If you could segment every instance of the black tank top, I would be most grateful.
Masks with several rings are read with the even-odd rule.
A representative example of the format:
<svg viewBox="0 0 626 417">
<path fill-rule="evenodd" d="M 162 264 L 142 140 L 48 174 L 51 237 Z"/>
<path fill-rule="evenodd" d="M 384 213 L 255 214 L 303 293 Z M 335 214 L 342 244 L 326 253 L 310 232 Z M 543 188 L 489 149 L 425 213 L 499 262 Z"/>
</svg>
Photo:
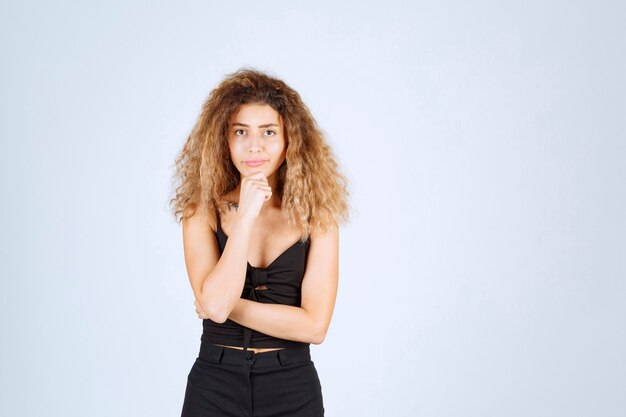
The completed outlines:
<svg viewBox="0 0 626 417">
<path fill-rule="evenodd" d="M 301 303 L 301 284 L 306 266 L 306 261 L 310 244 L 310 238 L 303 242 L 299 240 L 283 252 L 265 268 L 257 268 L 248 263 L 244 286 L 241 297 L 258 302 L 274 304 L 283 304 L 300 307 Z M 222 323 L 216 323 L 209 319 L 203 319 L 203 332 L 201 340 L 209 343 L 225 345 L 260 348 L 305 346 L 310 344 L 273 337 L 243 326 L 229 319 Z M 220 254 L 223 253 L 228 237 L 222 230 L 219 213 L 216 209 L 217 221 L 216 233 Z M 260 286 L 267 289 L 256 289 Z"/>
</svg>

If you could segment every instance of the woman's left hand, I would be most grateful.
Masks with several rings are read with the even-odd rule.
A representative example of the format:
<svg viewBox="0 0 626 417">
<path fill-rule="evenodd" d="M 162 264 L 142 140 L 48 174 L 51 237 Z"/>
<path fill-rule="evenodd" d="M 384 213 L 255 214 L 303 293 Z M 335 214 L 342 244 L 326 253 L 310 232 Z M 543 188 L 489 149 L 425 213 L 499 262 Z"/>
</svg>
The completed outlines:
<svg viewBox="0 0 626 417">
<path fill-rule="evenodd" d="M 194 304 L 195 305 L 197 316 L 198 314 L 198 318 L 202 319 L 206 319 L 210 318 L 208 316 L 196 298 Z"/>
</svg>

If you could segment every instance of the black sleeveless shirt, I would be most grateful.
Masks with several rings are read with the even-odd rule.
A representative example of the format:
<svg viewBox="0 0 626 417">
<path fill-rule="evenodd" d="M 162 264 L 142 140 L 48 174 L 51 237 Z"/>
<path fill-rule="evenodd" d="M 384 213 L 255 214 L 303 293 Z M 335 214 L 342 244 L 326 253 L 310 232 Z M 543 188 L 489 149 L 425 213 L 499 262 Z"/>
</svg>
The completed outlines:
<svg viewBox="0 0 626 417">
<path fill-rule="evenodd" d="M 283 304 L 300 307 L 301 303 L 301 285 L 306 266 L 306 261 L 310 244 L 310 237 L 304 243 L 299 240 L 283 252 L 265 268 L 254 267 L 248 263 L 244 286 L 241 297 L 258 302 L 274 304 Z M 209 343 L 225 345 L 259 348 L 307 346 L 309 343 L 286 340 L 270 336 L 243 326 L 229 319 L 222 323 L 216 323 L 209 319 L 203 319 L 203 332 L 201 340 Z M 222 254 L 228 238 L 221 228 L 220 213 L 216 209 L 217 221 L 216 236 L 218 243 L 220 254 Z"/>
</svg>

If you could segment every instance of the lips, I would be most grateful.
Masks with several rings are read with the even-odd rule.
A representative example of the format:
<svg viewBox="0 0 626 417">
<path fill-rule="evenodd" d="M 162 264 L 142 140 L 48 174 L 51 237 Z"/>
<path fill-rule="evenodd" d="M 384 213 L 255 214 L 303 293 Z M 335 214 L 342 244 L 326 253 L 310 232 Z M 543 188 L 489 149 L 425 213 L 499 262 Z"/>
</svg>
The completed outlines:
<svg viewBox="0 0 626 417">
<path fill-rule="evenodd" d="M 245 165 L 252 167 L 256 167 L 261 165 L 268 161 L 267 160 L 253 159 L 249 160 L 247 160 L 243 161 Z"/>
</svg>

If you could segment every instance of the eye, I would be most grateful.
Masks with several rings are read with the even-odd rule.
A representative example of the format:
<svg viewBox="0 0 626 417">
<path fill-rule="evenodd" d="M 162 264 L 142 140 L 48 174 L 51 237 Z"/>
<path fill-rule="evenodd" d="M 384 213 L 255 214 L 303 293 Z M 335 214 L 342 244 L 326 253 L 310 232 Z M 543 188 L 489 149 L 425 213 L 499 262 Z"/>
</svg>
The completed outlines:
<svg viewBox="0 0 626 417">
<path fill-rule="evenodd" d="M 264 133 L 266 136 L 275 136 L 277 133 L 275 131 L 271 130 L 268 130 L 264 131 Z"/>
<path fill-rule="evenodd" d="M 237 136 L 241 136 L 245 134 L 245 131 L 242 129 L 238 129 L 234 131 L 234 134 Z"/>
</svg>

